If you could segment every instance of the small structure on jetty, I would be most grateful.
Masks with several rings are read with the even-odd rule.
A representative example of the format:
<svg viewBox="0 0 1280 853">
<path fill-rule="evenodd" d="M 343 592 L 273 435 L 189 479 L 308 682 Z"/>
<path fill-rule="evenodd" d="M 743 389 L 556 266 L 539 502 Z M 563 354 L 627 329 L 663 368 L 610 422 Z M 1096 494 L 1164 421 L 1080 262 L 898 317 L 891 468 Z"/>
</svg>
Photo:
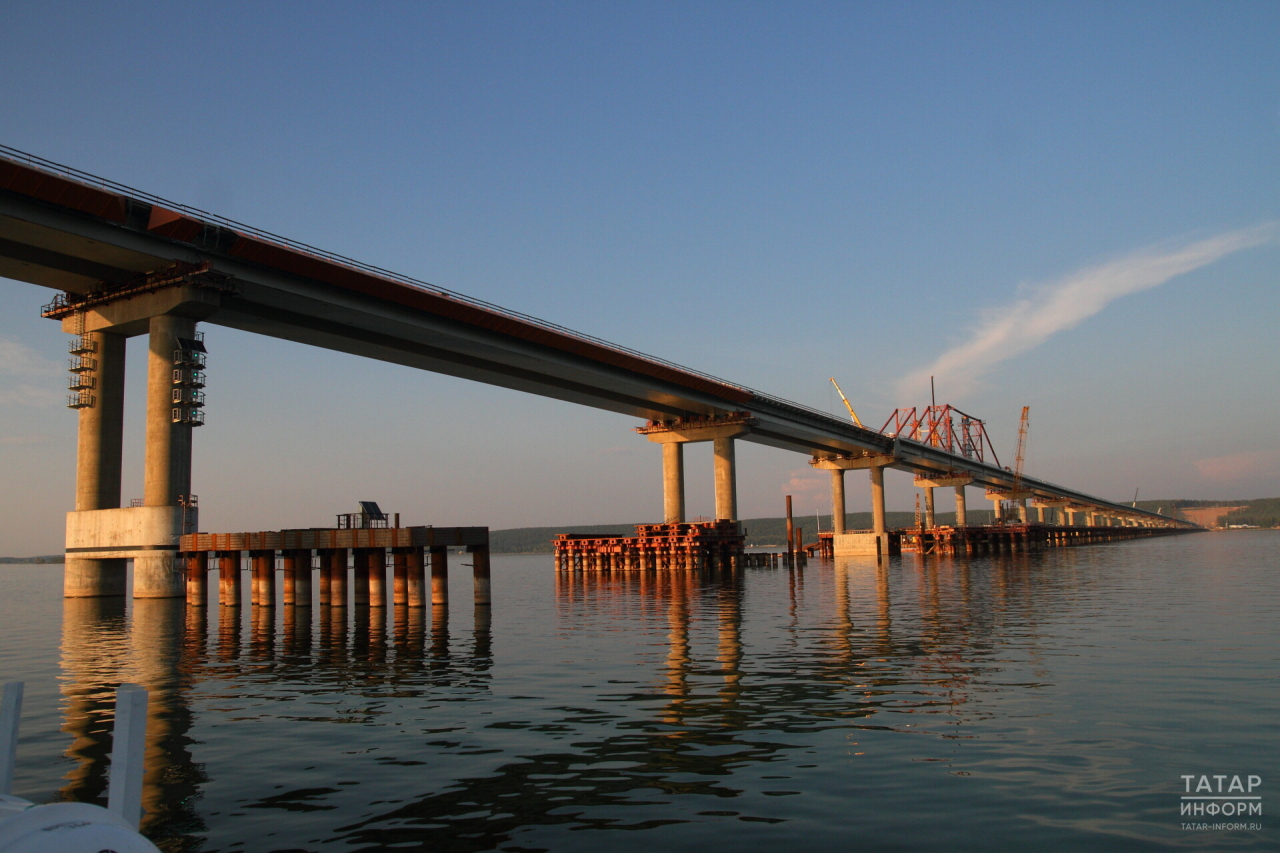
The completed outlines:
<svg viewBox="0 0 1280 853">
<path fill-rule="evenodd" d="M 735 569 L 740 567 L 771 564 L 777 555 L 745 553 L 745 535 L 737 521 L 721 520 L 636 525 L 635 536 L 604 536 L 566 533 L 557 535 L 553 541 L 556 571 L 644 571 L 682 569 Z"/>
</svg>

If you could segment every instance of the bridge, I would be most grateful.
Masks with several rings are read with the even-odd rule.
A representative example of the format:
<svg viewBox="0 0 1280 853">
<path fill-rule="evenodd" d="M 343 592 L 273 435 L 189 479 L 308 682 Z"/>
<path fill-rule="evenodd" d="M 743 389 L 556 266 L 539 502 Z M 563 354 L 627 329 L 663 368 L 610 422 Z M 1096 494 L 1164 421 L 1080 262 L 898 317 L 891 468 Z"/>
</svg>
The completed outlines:
<svg viewBox="0 0 1280 853">
<path fill-rule="evenodd" d="M 210 323 L 478 381 L 645 419 L 638 431 L 662 447 L 665 522 L 685 520 L 683 444 L 700 441 L 714 442 L 717 519 L 737 520 L 735 442 L 741 439 L 807 455 L 814 467 L 831 471 L 837 552 L 885 552 L 884 469 L 907 471 L 924 490 L 931 517 L 934 487 L 954 487 L 959 525 L 965 523 L 965 487 L 983 487 L 998 511 L 1010 500 L 1025 520 L 1028 499 L 1043 522 L 1046 508 L 1056 512 L 1057 523 L 1074 525 L 1081 514 L 1089 526 L 1143 527 L 1155 532 L 1194 529 L 1193 525 L 1031 477 L 1017 477 L 972 442 L 955 440 L 955 424 L 892 430 L 867 429 L 813 409 L 526 315 L 176 203 L 0 145 L 0 275 L 60 291 L 42 313 L 73 335 L 69 405 L 79 410 L 76 505 L 67 522 L 67 596 L 118 594 L 123 590 L 123 559 L 134 559 L 136 597 L 181 596 L 177 537 L 197 531 L 198 516 L 190 480 L 192 433 L 203 421 L 205 350 L 197 324 Z M 149 336 L 143 507 L 120 507 L 125 338 Z M 844 471 L 870 471 L 874 527 L 864 535 L 844 531 Z"/>
</svg>

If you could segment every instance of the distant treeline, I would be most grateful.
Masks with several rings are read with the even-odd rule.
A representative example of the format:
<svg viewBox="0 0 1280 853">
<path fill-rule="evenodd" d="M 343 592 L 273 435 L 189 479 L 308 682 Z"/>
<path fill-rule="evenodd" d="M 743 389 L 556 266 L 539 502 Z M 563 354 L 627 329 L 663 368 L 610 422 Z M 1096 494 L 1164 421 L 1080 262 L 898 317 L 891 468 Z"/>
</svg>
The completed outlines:
<svg viewBox="0 0 1280 853">
<path fill-rule="evenodd" d="M 1244 524 L 1267 528 L 1275 528 L 1280 527 L 1280 498 L 1260 499 L 1246 502 L 1246 507 L 1227 514 L 1223 520 L 1226 525 Z"/>
<path fill-rule="evenodd" d="M 0 564 L 60 564 L 65 562 L 65 555 L 45 555 L 47 556 L 23 557 L 0 557 Z"/>
</svg>

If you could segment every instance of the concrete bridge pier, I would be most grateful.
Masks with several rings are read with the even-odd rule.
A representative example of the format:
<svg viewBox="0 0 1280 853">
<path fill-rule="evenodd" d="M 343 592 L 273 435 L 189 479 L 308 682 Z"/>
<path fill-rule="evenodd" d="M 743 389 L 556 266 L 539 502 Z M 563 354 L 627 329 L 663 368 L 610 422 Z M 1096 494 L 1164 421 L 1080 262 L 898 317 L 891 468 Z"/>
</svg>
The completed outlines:
<svg viewBox="0 0 1280 853">
<path fill-rule="evenodd" d="M 956 519 L 955 523 L 957 527 L 962 527 L 967 525 L 967 511 L 965 489 L 965 485 L 957 485 L 955 488 L 955 511 Z"/>
<path fill-rule="evenodd" d="M 923 489 L 924 493 L 925 513 L 925 524 L 926 528 L 931 529 L 936 526 L 936 522 L 934 496 L 934 487 L 926 485 Z"/>
<path fill-rule="evenodd" d="M 192 425 L 173 418 L 173 387 L 174 353 L 182 347 L 178 338 L 194 339 L 196 320 L 172 314 L 150 317 L 149 328 L 145 463 L 144 472 L 144 506 L 176 508 L 191 494 Z M 135 598 L 160 598 L 181 597 L 184 593 L 181 573 L 176 552 L 158 551 L 153 555 L 134 557 L 133 594 Z M 182 531 L 180 526 L 173 534 L 180 535 Z"/>
<path fill-rule="evenodd" d="M 814 457 L 809 461 L 812 467 L 832 471 L 832 501 L 835 532 L 842 538 L 832 540 L 833 553 L 841 555 L 876 555 L 887 556 L 890 552 L 890 537 L 887 529 L 884 496 L 883 468 L 897 461 L 896 457 L 888 455 L 867 454 L 846 456 Z M 850 533 L 844 529 L 845 502 L 844 471 L 868 469 L 871 484 L 873 528 L 870 534 L 864 532 Z"/>
<path fill-rule="evenodd" d="M 736 460 L 734 439 L 731 435 L 714 438 L 714 460 L 716 515 L 717 519 L 737 520 L 736 483 Z"/>
<path fill-rule="evenodd" d="M 876 541 L 877 553 L 881 556 L 887 556 L 889 551 L 889 545 L 886 518 L 884 483 L 884 466 L 874 465 L 868 468 L 870 479 L 873 526 L 873 531 Z"/>
<path fill-rule="evenodd" d="M 82 375 L 94 388 L 87 390 L 94 405 L 79 407 L 76 495 L 76 512 L 119 508 L 121 501 L 121 481 L 125 364 L 125 337 L 105 332 L 92 332 L 81 336 L 81 347 L 86 358 L 91 359 L 95 369 Z M 69 598 L 111 596 L 123 596 L 126 591 L 127 568 L 125 558 L 86 559 L 67 554 L 64 570 L 64 596 Z"/>
<path fill-rule="evenodd" d="M 676 523 L 685 521 L 685 487 L 683 453 L 683 445 L 678 442 L 663 443 L 664 523 Z"/>
<path fill-rule="evenodd" d="M 831 468 L 833 529 L 834 535 L 844 534 L 846 530 L 846 504 L 844 474 L 844 469 Z"/>
</svg>

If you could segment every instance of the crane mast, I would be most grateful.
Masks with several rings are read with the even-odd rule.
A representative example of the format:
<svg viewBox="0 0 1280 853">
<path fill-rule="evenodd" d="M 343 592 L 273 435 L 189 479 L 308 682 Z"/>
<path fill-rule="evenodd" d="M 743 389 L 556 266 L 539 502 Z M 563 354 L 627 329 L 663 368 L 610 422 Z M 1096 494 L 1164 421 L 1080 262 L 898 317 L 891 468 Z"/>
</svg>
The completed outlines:
<svg viewBox="0 0 1280 853">
<path fill-rule="evenodd" d="M 1026 443 L 1029 420 L 1029 406 L 1024 406 L 1021 414 L 1015 461 L 1013 491 L 1020 491 L 1022 482 Z"/>
</svg>

